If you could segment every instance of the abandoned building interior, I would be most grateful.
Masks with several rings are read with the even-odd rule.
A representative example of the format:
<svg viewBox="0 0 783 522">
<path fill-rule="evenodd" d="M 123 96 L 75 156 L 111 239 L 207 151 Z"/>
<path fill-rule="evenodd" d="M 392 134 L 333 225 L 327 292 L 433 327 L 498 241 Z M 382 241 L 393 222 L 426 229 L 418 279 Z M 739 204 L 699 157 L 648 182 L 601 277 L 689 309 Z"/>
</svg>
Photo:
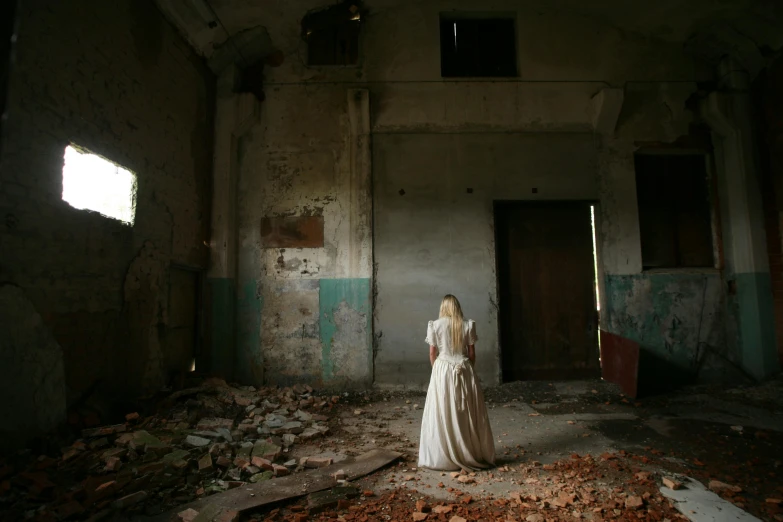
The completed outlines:
<svg viewBox="0 0 783 522">
<path fill-rule="evenodd" d="M 166 396 L 192 388 L 197 379 L 218 379 L 254 415 L 243 393 L 269 393 L 334 412 L 328 425 L 359 437 L 356 418 L 394 413 L 401 435 L 413 439 L 430 373 L 424 336 L 444 294 L 455 294 L 478 330 L 476 371 L 489 396 L 514 407 L 490 411 L 496 437 L 538 421 L 532 403 L 555 403 L 573 395 L 598 407 L 629 408 L 638 400 L 685 397 L 689 389 L 772 390 L 770 411 L 783 412 L 779 381 L 783 345 L 783 3 L 778 0 L 659 0 L 655 2 L 551 0 L 115 0 L 8 0 L 0 8 L 0 330 L 0 369 L 3 452 L 64 459 L 45 442 L 105 426 L 132 425 L 125 417 Z M 759 412 L 757 427 L 772 438 L 759 440 L 783 456 L 783 418 Z M 27 507 L 27 519 L 58 520 L 102 512 L 100 503 L 68 497 L 81 506 L 80 515 Z M 21 498 L 24 479 L 3 479 L 23 466 L 0 467 L 0 503 Z M 749 496 L 742 505 L 763 520 L 783 520 L 783 506 Z M 644 418 L 623 409 L 605 422 Z M 507 520 L 455 511 L 462 520 Z M 503 390 L 532 390 L 506 402 Z M 432 496 L 441 476 L 418 490 Z M 510 486 L 496 485 L 495 496 L 508 496 Z M 452 518 L 418 509 L 433 521 Z"/>
</svg>

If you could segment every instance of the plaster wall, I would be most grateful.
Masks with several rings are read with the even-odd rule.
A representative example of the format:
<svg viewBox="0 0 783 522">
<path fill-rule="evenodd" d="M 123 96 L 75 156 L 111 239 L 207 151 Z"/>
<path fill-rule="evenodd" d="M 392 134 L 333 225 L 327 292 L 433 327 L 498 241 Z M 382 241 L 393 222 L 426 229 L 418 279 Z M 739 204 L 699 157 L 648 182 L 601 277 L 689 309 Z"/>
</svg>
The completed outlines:
<svg viewBox="0 0 783 522">
<path fill-rule="evenodd" d="M 372 382 L 380 386 L 424 386 L 427 376 L 426 349 L 423 345 L 423 323 L 435 316 L 440 295 L 450 290 L 461 296 L 467 313 L 479 321 L 481 333 L 479 372 L 484 382 L 495 383 L 499 376 L 492 201 L 496 199 L 599 199 L 600 284 L 605 308 L 623 292 L 614 277 L 653 278 L 642 272 L 632 153 L 646 143 L 667 143 L 687 134 L 695 117 L 685 106 L 700 81 L 712 79 L 711 69 L 688 57 L 682 44 L 620 29 L 608 21 L 536 5 L 508 1 L 411 3 L 367 1 L 358 67 L 308 67 L 298 22 L 305 13 L 301 6 L 256 7 L 227 14 L 226 24 L 240 24 L 240 16 L 276 19 L 267 26 L 273 44 L 285 54 L 283 65 L 266 70 L 261 122 L 240 145 L 238 294 L 249 297 L 247 320 L 241 318 L 238 331 L 247 331 L 249 345 L 238 353 L 253 354 L 247 367 L 263 367 L 267 381 L 329 381 L 341 364 L 324 363 L 332 333 L 323 328 L 323 281 L 370 279 L 373 301 L 367 306 L 342 299 L 363 326 L 366 312 L 374 315 L 372 340 L 362 331 L 348 352 L 363 357 L 370 349 L 374 358 Z M 454 10 L 507 13 L 517 22 L 519 77 L 511 79 L 472 79 L 445 81 L 440 77 L 439 13 Z M 689 353 L 695 351 L 702 336 L 723 350 L 727 344 L 720 320 L 724 315 L 723 286 L 709 278 L 720 278 L 716 272 L 678 275 L 660 296 L 630 289 L 631 299 L 639 299 L 635 320 L 654 323 L 651 349 L 664 351 L 666 334 Z M 324 247 L 285 250 L 266 247 L 258 237 L 259 219 L 272 215 L 324 216 Z M 351 167 L 348 91 L 355 88 L 367 90 L 372 141 L 372 189 L 369 170 L 358 175 Z M 623 87 L 626 99 L 614 135 L 595 134 L 593 98 L 605 87 Z M 656 300 L 676 302 L 684 291 L 687 305 L 676 316 L 689 327 L 667 334 L 666 321 L 656 322 Z M 349 370 L 338 383 L 367 383 L 366 373 Z M 705 276 L 709 281 L 706 302 L 701 304 Z M 697 333 L 699 321 L 707 325 L 708 332 Z M 620 325 L 609 313 L 605 325 Z"/>
</svg>

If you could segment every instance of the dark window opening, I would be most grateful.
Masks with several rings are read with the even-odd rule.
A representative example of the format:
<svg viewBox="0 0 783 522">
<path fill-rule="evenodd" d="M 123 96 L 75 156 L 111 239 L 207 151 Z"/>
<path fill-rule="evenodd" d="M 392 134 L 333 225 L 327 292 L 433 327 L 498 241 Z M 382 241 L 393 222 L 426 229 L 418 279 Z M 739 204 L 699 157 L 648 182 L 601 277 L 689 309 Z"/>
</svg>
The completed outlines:
<svg viewBox="0 0 783 522">
<path fill-rule="evenodd" d="M 441 15 L 440 24 L 441 56 L 441 77 L 512 77 L 517 76 L 515 23 L 513 18 L 468 18 L 456 16 Z"/>
<path fill-rule="evenodd" d="M 359 4 L 354 2 L 344 2 L 327 9 L 308 14 L 302 21 L 303 36 L 308 46 L 308 65 L 315 66 L 343 66 L 354 65 L 358 64 L 359 46 L 359 35 L 362 15 Z"/>
<path fill-rule="evenodd" d="M 644 269 L 667 268 L 699 268 L 714 267 L 711 208 L 705 159 L 704 155 L 659 155 L 637 154 L 635 158 L 636 180 L 643 265 Z"/>
</svg>

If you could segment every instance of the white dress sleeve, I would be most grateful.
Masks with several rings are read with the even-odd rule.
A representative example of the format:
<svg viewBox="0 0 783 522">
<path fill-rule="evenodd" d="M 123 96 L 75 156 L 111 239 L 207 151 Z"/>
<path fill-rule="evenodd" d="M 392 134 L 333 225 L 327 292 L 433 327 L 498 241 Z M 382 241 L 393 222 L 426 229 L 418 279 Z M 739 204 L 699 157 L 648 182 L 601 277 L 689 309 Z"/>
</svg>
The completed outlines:
<svg viewBox="0 0 783 522">
<path fill-rule="evenodd" d="M 434 329 L 433 321 L 428 321 L 427 333 L 425 341 L 429 346 L 437 346 L 436 337 Z"/>
<path fill-rule="evenodd" d="M 470 346 L 475 344 L 478 339 L 476 331 L 476 324 L 474 320 L 469 320 L 468 325 L 468 332 L 466 345 Z"/>
</svg>

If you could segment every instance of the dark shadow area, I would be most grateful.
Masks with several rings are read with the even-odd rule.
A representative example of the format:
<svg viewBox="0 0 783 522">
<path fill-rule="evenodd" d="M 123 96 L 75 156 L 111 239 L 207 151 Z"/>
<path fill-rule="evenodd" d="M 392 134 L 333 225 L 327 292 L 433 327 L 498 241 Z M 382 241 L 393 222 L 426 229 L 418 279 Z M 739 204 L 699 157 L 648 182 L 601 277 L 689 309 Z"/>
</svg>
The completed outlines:
<svg viewBox="0 0 783 522">
<path fill-rule="evenodd" d="M 662 357 L 648 348 L 641 345 L 639 355 L 639 368 L 637 397 L 642 398 L 674 391 L 697 383 L 697 374 L 693 371 L 682 367 Z"/>
<path fill-rule="evenodd" d="M 13 59 L 13 43 L 16 26 L 17 1 L 13 0 L 8 0 L 0 4 L 0 151 L 2 151 L 2 140 L 8 92 L 8 87 Z"/>
</svg>

